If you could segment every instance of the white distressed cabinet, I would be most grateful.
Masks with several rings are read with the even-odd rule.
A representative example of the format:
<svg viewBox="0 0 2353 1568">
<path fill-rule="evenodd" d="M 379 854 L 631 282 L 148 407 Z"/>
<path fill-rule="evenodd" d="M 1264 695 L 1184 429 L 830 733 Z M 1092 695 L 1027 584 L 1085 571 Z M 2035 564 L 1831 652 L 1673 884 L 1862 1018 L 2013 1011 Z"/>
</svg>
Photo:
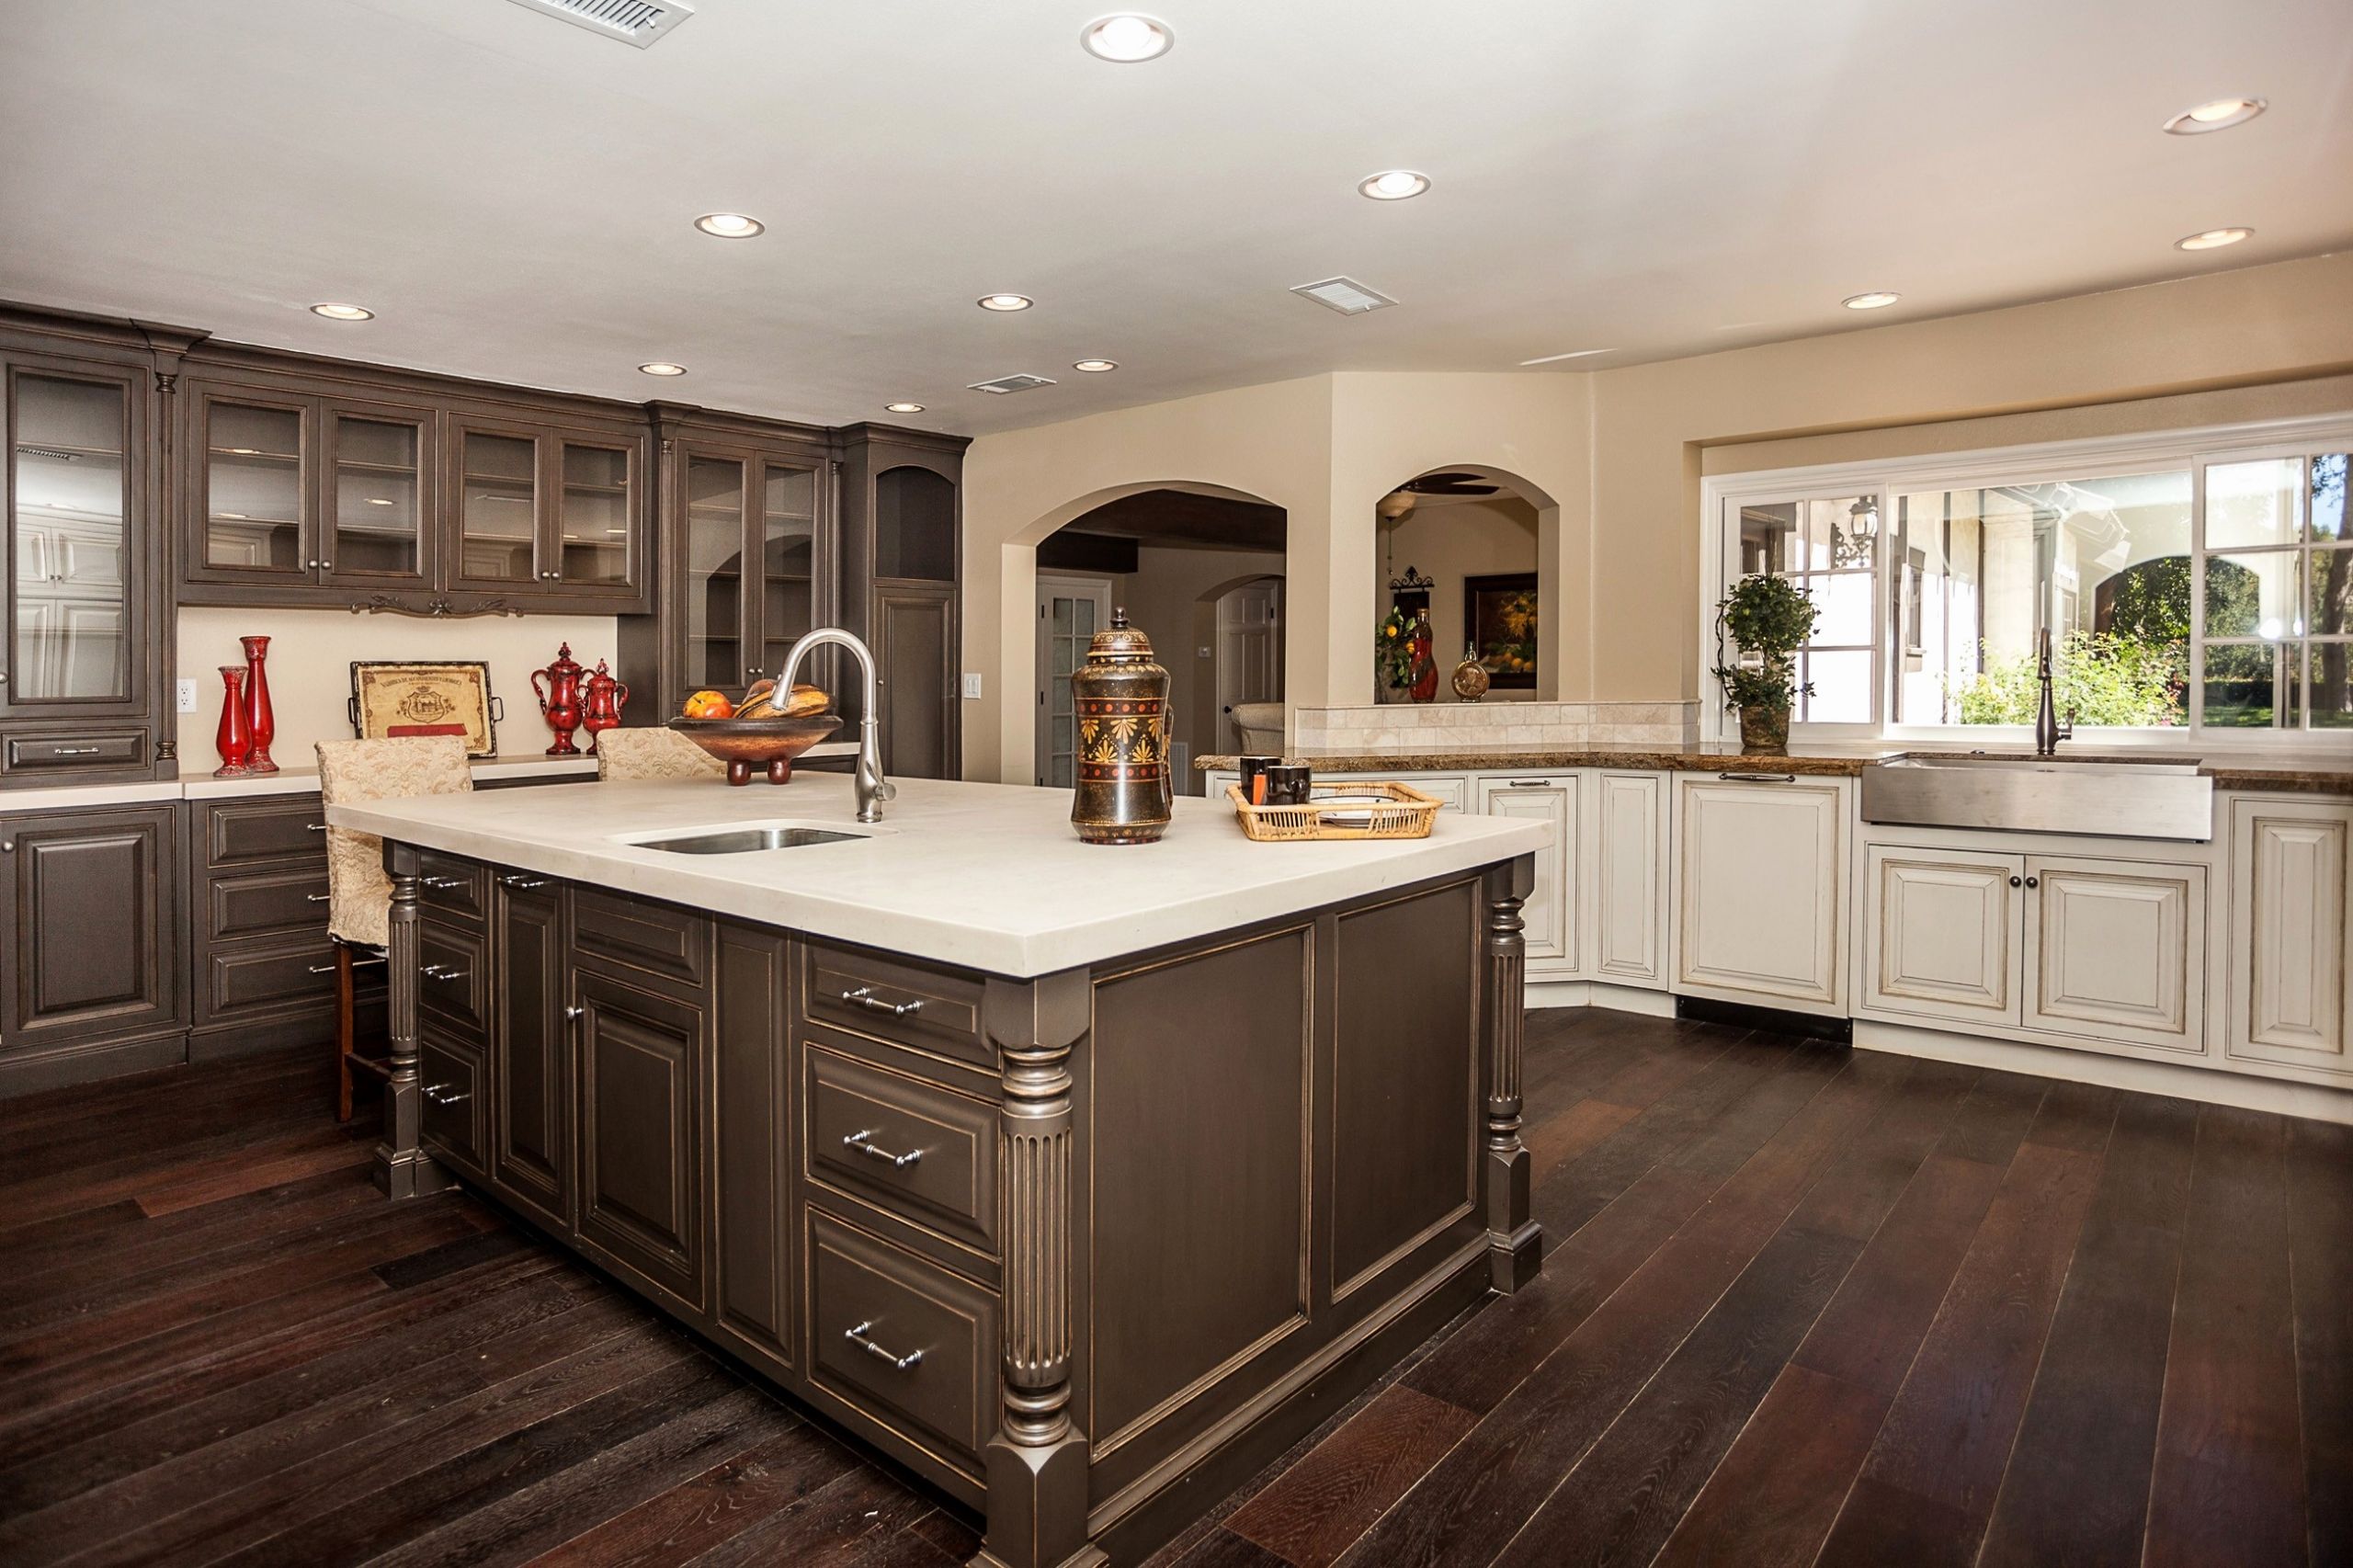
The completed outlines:
<svg viewBox="0 0 2353 1568">
<path fill-rule="evenodd" d="M 1677 777 L 1673 845 L 1675 917 L 1674 989 L 1679 993 L 1836 1017 L 1845 1017 L 1846 880 L 1851 835 L 1853 780 L 1782 775 L 1685 775 Z"/>
<path fill-rule="evenodd" d="M 2347 922 L 2348 882 L 2353 870 L 2353 802 L 2242 796 L 2230 803 L 2229 985 L 2224 1040 L 2227 1056 L 2245 1064 L 2299 1069 L 2317 1081 L 2341 1083 L 2353 1075 L 2347 1043 L 2353 1040 L 2353 997 L 2347 973 L 2353 971 L 2353 926 Z"/>
<path fill-rule="evenodd" d="M 1875 844 L 1866 849 L 1862 1000 L 1869 1008 L 1932 1018 L 2018 1025 L 2020 1016 L 2017 971 L 2024 898 L 2022 864 L 2017 856 Z"/>
<path fill-rule="evenodd" d="M 1604 770 L 1588 775 L 1586 807 L 1588 825 L 1582 835 L 1583 923 L 1588 937 L 1586 971 L 1594 982 L 1661 990 L 1667 984 L 1669 838 L 1667 831 L 1667 776 L 1658 772 Z"/>
<path fill-rule="evenodd" d="M 1537 856 L 1532 891 L 1522 909 L 1528 974 L 1531 980 L 1572 979 L 1582 974 L 1582 937 L 1579 906 L 1580 775 L 1573 772 L 1545 775 L 1481 775 L 1476 780 L 1475 806 L 1480 814 L 1540 821 L 1552 827 L 1552 843 Z"/>
</svg>

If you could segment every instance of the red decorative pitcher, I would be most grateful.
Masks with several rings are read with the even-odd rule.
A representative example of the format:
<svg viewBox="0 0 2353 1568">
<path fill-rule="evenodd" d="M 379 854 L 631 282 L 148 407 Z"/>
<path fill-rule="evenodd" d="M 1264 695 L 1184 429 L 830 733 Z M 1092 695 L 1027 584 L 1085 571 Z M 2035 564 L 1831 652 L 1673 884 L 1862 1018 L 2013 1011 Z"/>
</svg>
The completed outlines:
<svg viewBox="0 0 2353 1568">
<path fill-rule="evenodd" d="M 600 659 L 595 672 L 586 678 L 583 727 L 591 733 L 586 755 L 597 755 L 597 735 L 621 723 L 621 713 L 629 696 L 629 686 L 618 681 L 609 672 L 607 661 Z"/>
<path fill-rule="evenodd" d="M 545 753 L 551 756 L 581 756 L 572 738 L 583 721 L 583 667 L 572 658 L 568 642 L 560 645 L 558 658 L 548 667 L 531 672 L 530 681 L 543 715 L 554 733 L 555 743 Z"/>
</svg>

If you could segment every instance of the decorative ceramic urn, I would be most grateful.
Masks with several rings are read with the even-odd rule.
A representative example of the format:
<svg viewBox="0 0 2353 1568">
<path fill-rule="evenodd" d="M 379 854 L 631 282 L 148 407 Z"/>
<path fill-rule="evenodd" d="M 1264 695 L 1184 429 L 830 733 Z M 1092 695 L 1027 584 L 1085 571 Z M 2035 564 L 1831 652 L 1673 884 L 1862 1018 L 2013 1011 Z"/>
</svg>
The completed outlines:
<svg viewBox="0 0 2353 1568">
<path fill-rule="evenodd" d="M 1071 676 L 1076 725 L 1073 824 L 1083 841 L 1106 845 L 1156 842 L 1172 818 L 1173 781 L 1169 770 L 1167 706 L 1170 673 L 1155 661 L 1148 637 L 1129 624 L 1123 608 L 1119 608 L 1107 628 L 1094 634 L 1086 663 Z"/>
</svg>

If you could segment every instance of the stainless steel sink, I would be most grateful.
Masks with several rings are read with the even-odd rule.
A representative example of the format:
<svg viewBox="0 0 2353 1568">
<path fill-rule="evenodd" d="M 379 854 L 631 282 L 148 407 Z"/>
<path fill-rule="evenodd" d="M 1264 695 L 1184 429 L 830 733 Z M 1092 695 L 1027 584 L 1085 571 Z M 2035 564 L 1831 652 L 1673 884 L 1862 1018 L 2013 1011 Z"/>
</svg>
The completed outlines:
<svg viewBox="0 0 2353 1568">
<path fill-rule="evenodd" d="M 722 855 L 807 846 L 865 838 L 871 835 L 806 826 L 760 826 L 706 831 L 668 837 L 632 841 L 635 846 L 680 854 Z"/>
<path fill-rule="evenodd" d="M 2051 756 L 1905 753 L 1872 764 L 1862 771 L 1861 814 L 1868 823 L 2206 842 L 2212 837 L 2212 780 L 2199 773 L 2200 758 L 2182 755 L 2075 753 Z"/>
</svg>

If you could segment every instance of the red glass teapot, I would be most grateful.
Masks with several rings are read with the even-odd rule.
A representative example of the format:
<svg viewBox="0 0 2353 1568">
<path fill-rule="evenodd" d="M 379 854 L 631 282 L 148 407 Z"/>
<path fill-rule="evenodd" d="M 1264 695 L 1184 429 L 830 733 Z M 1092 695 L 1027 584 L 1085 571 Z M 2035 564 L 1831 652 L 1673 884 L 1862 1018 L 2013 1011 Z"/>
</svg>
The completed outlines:
<svg viewBox="0 0 2353 1568">
<path fill-rule="evenodd" d="M 545 753 L 550 756 L 581 756 L 572 738 L 583 721 L 583 666 L 572 658 L 568 641 L 560 645 L 558 657 L 549 667 L 530 672 L 530 684 L 539 699 L 540 710 L 555 736 L 555 743 Z"/>
<path fill-rule="evenodd" d="M 619 726 L 622 722 L 621 713 L 630 694 L 628 686 L 617 680 L 610 673 L 606 660 L 600 659 L 595 672 L 586 678 L 583 726 L 591 733 L 586 755 L 597 755 L 597 737 L 599 733 Z"/>
</svg>

